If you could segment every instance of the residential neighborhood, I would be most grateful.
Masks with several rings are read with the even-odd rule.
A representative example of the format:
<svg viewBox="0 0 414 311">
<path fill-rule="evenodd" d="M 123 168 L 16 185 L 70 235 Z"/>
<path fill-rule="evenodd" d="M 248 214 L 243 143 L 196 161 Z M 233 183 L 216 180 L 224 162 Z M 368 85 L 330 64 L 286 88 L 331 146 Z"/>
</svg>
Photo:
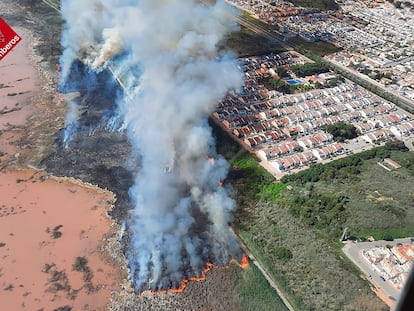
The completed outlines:
<svg viewBox="0 0 414 311">
<path fill-rule="evenodd" d="M 265 166 L 274 176 L 279 177 L 296 170 L 307 168 L 311 163 L 324 162 L 345 155 L 362 151 L 396 138 L 400 139 L 414 136 L 414 116 L 363 88 L 347 80 L 342 80 L 334 87 L 327 87 L 328 82 L 338 76 L 332 71 L 305 77 L 298 77 L 288 70 L 291 66 L 311 62 L 296 52 L 285 52 L 280 54 L 272 54 L 239 59 L 239 65 L 245 76 L 244 86 L 239 93 L 231 93 L 219 103 L 213 116 L 222 126 L 250 151 L 255 153 L 259 159 L 270 164 Z M 341 121 L 354 125 L 359 134 L 355 139 L 338 142 L 326 131 L 326 127 Z M 307 92 L 297 88 L 291 95 L 274 90 L 266 81 L 278 76 L 277 72 L 280 67 L 287 68 L 289 77 L 281 79 L 288 85 L 302 86 Z"/>
<path fill-rule="evenodd" d="M 276 1 L 264 0 L 249 1 L 241 0 L 226 0 L 231 4 L 243 9 L 256 18 L 270 25 L 276 26 L 286 38 L 294 36 L 298 36 L 308 41 L 325 41 L 333 44 L 343 50 L 325 57 L 343 65 L 356 70 L 379 82 L 389 90 L 403 96 L 409 100 L 414 100 L 414 1 L 397 2 L 401 4 L 390 3 L 390 1 L 375 1 L 363 0 L 359 1 L 347 0 L 337 1 L 341 10 L 322 12 L 313 8 L 294 7 L 290 2 L 280 0 Z"/>
</svg>

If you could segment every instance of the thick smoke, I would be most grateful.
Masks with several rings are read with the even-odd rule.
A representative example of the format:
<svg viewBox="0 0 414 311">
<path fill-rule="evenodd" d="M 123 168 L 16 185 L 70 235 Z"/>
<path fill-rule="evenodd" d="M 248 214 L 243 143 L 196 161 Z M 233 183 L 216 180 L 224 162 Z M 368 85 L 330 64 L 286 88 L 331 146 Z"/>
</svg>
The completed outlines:
<svg viewBox="0 0 414 311">
<path fill-rule="evenodd" d="M 137 290 L 169 288 L 179 285 L 183 277 L 199 274 L 207 260 L 220 264 L 227 264 L 231 257 L 240 255 L 238 244 L 234 235 L 228 226 L 235 204 L 220 183 L 227 175 L 228 165 L 215 151 L 215 143 L 207 119 L 218 101 L 231 89 L 237 89 L 241 84 L 241 74 L 229 57 L 217 51 L 218 44 L 228 32 L 234 30 L 235 25 L 224 2 L 219 0 L 212 6 L 193 0 L 68 0 L 62 2 L 62 12 L 67 24 L 62 40 L 64 50 L 61 60 L 61 83 L 65 83 L 73 61 L 78 57 L 97 71 L 106 67 L 113 72 L 124 89 L 124 96 L 118 103 L 118 113 L 109 126 L 121 124 L 140 159 L 135 162 L 139 170 L 135 183 L 129 192 L 133 205 L 128 225 L 131 240 L 127 255 L 131 272 L 131 278 Z"/>
<path fill-rule="evenodd" d="M 63 143 L 65 148 L 67 148 L 68 147 L 70 142 L 73 138 L 74 134 L 76 131 L 78 124 L 79 113 L 77 104 L 76 104 L 72 99 L 68 101 L 69 107 L 68 111 L 65 118 L 65 122 L 66 126 L 63 135 Z"/>
</svg>

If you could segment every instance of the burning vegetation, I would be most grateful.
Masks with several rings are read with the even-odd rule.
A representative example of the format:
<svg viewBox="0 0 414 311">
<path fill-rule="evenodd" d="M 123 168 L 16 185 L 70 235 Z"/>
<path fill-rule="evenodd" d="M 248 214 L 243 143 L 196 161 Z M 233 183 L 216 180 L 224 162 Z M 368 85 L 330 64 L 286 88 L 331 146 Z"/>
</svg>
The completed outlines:
<svg viewBox="0 0 414 311">
<path fill-rule="evenodd" d="M 60 90 L 64 92 L 81 91 L 81 97 L 70 100 L 70 106 L 61 140 L 63 154 L 76 154 L 79 161 L 82 148 L 94 148 L 86 145 L 95 138 L 94 145 L 105 143 L 101 137 L 126 137 L 131 152 L 120 165 L 130 178 L 118 192 L 129 195 L 123 210 L 129 210 L 120 218 L 127 233 L 123 239 L 132 283 L 136 291 L 183 291 L 188 281 L 205 279 L 205 274 L 211 266 L 226 266 L 234 258 L 242 263 L 242 254 L 236 237 L 229 226 L 236 205 L 223 182 L 228 170 L 228 164 L 215 150 L 215 141 L 207 119 L 218 101 L 231 89 L 237 89 L 241 84 L 242 75 L 229 55 L 218 51 L 217 46 L 227 33 L 235 29 L 235 22 L 227 18 L 227 5 L 221 0 L 212 5 L 205 5 L 196 0 L 182 1 L 173 0 L 165 1 L 140 0 L 135 5 L 121 1 L 94 0 L 87 3 L 78 1 L 62 1 L 62 14 L 66 22 L 62 38 L 63 51 L 60 63 Z M 87 96 L 95 102 L 96 110 L 86 109 L 84 100 Z M 81 71 L 74 71 L 79 58 L 82 62 Z M 100 108 L 95 96 L 103 98 Z M 109 98 L 113 106 L 104 107 Z M 108 151 L 106 145 L 97 147 Z M 101 139 L 96 141 L 98 131 Z M 109 185 L 115 181 L 108 179 Z"/>
<path fill-rule="evenodd" d="M 182 279 L 181 284 L 179 287 L 168 289 L 156 291 L 152 290 L 150 292 L 155 295 L 157 294 L 176 293 L 181 293 L 186 289 L 187 285 L 187 283 L 192 281 L 199 282 L 205 281 L 207 276 L 206 275 L 214 266 L 211 262 L 207 262 L 205 268 L 201 272 L 199 277 L 191 277 Z M 229 262 L 232 263 L 236 264 L 241 268 L 246 268 L 249 266 L 249 262 L 247 257 L 244 253 L 240 262 L 237 262 L 237 261 L 233 259 Z M 227 269 L 231 266 L 227 265 L 225 266 L 217 266 L 217 268 Z"/>
</svg>

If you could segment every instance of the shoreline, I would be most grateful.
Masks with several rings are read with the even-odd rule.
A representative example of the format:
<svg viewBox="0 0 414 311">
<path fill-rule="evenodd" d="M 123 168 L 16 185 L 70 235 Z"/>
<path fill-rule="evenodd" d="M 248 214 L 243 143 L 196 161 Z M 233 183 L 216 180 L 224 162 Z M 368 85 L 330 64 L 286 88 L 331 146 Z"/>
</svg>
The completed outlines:
<svg viewBox="0 0 414 311">
<path fill-rule="evenodd" d="M 0 209 L 0 225 L 4 234 L 1 239 L 0 253 L 2 257 L 1 270 L 1 285 L 4 290 L 0 292 L 0 299 L 7 304 L 2 306 L 9 310 L 16 310 L 24 306 L 30 309 L 40 309 L 44 307 L 48 310 L 68 305 L 78 310 L 87 306 L 97 310 L 105 310 L 109 304 L 112 293 L 119 290 L 121 281 L 125 274 L 120 271 L 114 260 L 107 251 L 106 243 L 111 239 L 116 239 L 118 234 L 117 226 L 108 215 L 111 205 L 115 199 L 112 193 L 89 185 L 85 186 L 79 180 L 50 176 L 41 171 L 23 170 L 18 171 L 13 170 L 0 173 L 0 194 L 3 199 Z M 85 262 L 79 267 L 75 267 L 81 257 Z"/>
<path fill-rule="evenodd" d="M 0 191 L 2 199 L 0 206 L 0 225 L 4 234 L 0 239 L 0 255 L 2 259 L 0 266 L 0 282 L 3 289 L 0 293 L 0 300 L 5 302 L 4 308 L 10 310 L 27 309 L 31 310 L 44 308 L 46 310 L 68 306 L 78 310 L 105 310 L 111 305 L 111 297 L 122 289 L 122 283 L 128 274 L 118 238 L 119 226 L 108 214 L 115 201 L 115 195 L 110 191 L 71 177 L 55 177 L 42 170 L 39 164 L 42 158 L 52 151 L 54 135 L 63 126 L 66 107 L 63 95 L 55 92 L 54 74 L 41 66 L 41 56 L 37 55 L 34 47 L 37 40 L 31 30 L 10 24 L 23 38 L 23 42 L 15 47 L 0 63 L 0 99 L 0 147 Z"/>
</svg>

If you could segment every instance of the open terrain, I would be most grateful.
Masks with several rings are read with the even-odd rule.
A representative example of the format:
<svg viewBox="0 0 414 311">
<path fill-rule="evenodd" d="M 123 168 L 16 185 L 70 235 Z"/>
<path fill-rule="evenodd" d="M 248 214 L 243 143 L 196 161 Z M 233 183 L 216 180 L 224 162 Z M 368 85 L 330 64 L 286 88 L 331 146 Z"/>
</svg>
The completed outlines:
<svg viewBox="0 0 414 311">
<path fill-rule="evenodd" d="M 264 38 L 256 33 L 246 28 L 241 26 L 239 30 L 234 32 L 229 35 L 222 45 L 230 49 L 237 54 L 237 57 L 246 57 L 254 55 L 260 55 L 267 54 L 272 52 L 277 53 L 285 51 L 286 50 L 275 42 Z"/>
<path fill-rule="evenodd" d="M 282 194 L 279 198 L 275 198 L 273 203 L 266 199 L 256 202 L 248 198 L 240 198 L 244 203 L 239 211 L 238 218 L 239 234 L 247 245 L 265 265 L 275 278 L 284 288 L 291 302 L 298 310 L 340 309 L 351 310 L 378 310 L 383 308 L 380 302 L 370 290 L 368 285 L 363 281 L 352 271 L 352 267 L 343 262 L 335 248 L 334 241 L 325 237 L 317 230 L 303 223 L 301 219 L 291 214 L 287 208 L 282 208 L 278 201 L 284 199 Z"/>
<path fill-rule="evenodd" d="M 413 175 L 412 167 L 414 154 L 410 152 L 392 151 L 385 152 L 383 146 L 373 158 L 361 161 L 359 165 L 335 169 L 336 175 L 329 175 L 329 165 L 320 165 L 327 170 L 318 172 L 313 171 L 314 176 L 319 176 L 324 180 L 302 182 L 300 178 L 296 181 L 291 180 L 288 184 L 274 184 L 254 158 L 246 154 L 232 159 L 233 168 L 229 178 L 238 190 L 239 201 L 241 205 L 237 217 L 237 226 L 241 237 L 246 244 L 265 265 L 275 279 L 281 284 L 292 304 L 301 310 L 339 309 L 354 310 L 378 310 L 386 308 L 378 299 L 370 289 L 368 283 L 358 277 L 359 273 L 344 257 L 340 251 L 342 245 L 338 242 L 345 227 L 350 228 L 346 237 L 365 239 L 370 235 L 378 239 L 390 239 L 414 235 L 413 215 L 414 209 L 411 186 Z M 399 162 L 404 167 L 393 171 L 388 171 L 376 163 L 382 160 L 381 152 Z"/>
<path fill-rule="evenodd" d="M 329 195 L 342 193 L 348 197 L 348 201 L 346 205 L 349 215 L 345 224 L 349 229 L 352 236 L 359 238 L 365 238 L 372 235 L 375 239 L 383 239 L 389 237 L 400 238 L 414 235 L 414 192 L 412 186 L 414 182 L 414 153 L 393 152 L 390 157 L 396 160 L 404 166 L 401 169 L 388 171 L 376 163 L 382 159 L 372 159 L 364 163 L 361 168 L 361 172 L 356 180 L 350 183 L 347 183 L 340 180 L 333 182 L 319 182 L 315 184 L 315 188 L 318 192 Z"/>
<path fill-rule="evenodd" d="M 359 277 L 359 271 L 347 260 L 340 250 L 342 246 L 338 241 L 345 223 L 353 221 L 356 217 L 334 220 L 332 224 L 318 225 L 306 221 L 306 219 L 293 211 L 293 196 L 298 193 L 305 196 L 305 204 L 300 205 L 309 210 L 317 220 L 325 212 L 315 213 L 320 207 L 311 200 L 309 187 L 313 187 L 312 193 L 319 196 L 318 200 L 330 200 L 325 197 L 327 194 L 316 190 L 317 184 L 311 182 L 303 184 L 291 181 L 287 184 L 274 183 L 272 177 L 260 166 L 255 158 L 237 148 L 237 144 L 232 144 L 222 132 L 217 137 L 221 141 L 219 150 L 231 160 L 232 166 L 228 181 L 236 188 L 238 201 L 240 206 L 236 216 L 236 226 L 242 239 L 259 261 L 261 261 L 286 294 L 290 303 L 299 310 L 387 310 L 386 306 L 379 300 L 371 289 L 369 283 Z M 370 163 L 376 160 L 363 161 L 365 174 L 375 174 L 375 170 L 370 172 Z M 334 182 L 338 191 L 347 181 L 338 176 Z M 413 153 L 395 151 L 393 157 L 403 155 L 410 159 Z M 398 228 L 401 223 L 394 223 L 394 228 Z M 404 196 L 398 200 L 406 200 Z M 369 220 L 364 224 L 368 226 Z"/>
</svg>

